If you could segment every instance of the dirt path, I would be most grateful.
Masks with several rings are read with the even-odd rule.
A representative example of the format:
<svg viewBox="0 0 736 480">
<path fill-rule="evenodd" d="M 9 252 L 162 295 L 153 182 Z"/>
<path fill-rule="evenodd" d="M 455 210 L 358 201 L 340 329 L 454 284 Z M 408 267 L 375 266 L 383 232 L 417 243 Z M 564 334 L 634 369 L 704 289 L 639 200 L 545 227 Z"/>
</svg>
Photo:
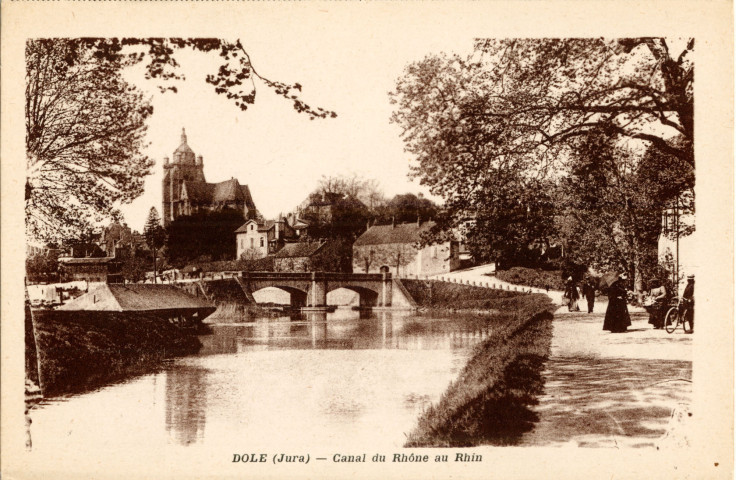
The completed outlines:
<svg viewBox="0 0 736 480">
<path fill-rule="evenodd" d="M 680 330 L 672 334 L 652 329 L 644 313 L 632 313 L 632 325 L 626 334 L 612 334 L 602 330 L 604 305 L 598 305 L 593 314 L 571 313 L 562 308 L 555 314 L 551 356 L 544 371 L 545 393 L 533 410 L 540 417 L 534 429 L 523 436 L 521 446 L 661 447 L 672 444 L 687 445 L 691 395 L 692 355 L 692 335 L 686 335 Z"/>
</svg>

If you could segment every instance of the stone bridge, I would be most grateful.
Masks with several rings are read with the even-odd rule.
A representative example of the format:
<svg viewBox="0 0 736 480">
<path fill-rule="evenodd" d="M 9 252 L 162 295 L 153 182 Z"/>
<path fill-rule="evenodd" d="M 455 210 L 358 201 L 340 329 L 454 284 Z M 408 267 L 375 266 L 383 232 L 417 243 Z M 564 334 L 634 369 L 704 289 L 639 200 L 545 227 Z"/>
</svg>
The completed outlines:
<svg viewBox="0 0 736 480">
<path fill-rule="evenodd" d="M 245 303 L 255 303 L 252 293 L 267 287 L 277 288 L 290 293 L 290 302 L 293 307 L 321 307 L 327 305 L 327 294 L 341 287 L 358 293 L 361 307 L 416 307 L 416 304 L 398 279 L 393 279 L 390 273 L 369 274 L 315 272 L 241 272 L 230 277 L 217 280 L 202 280 L 199 284 L 206 296 L 211 297 L 215 290 L 220 291 L 218 297 L 234 297 L 234 290 L 240 290 L 245 298 Z M 236 281 L 240 288 L 232 283 Z M 197 288 L 190 283 L 190 287 Z"/>
</svg>

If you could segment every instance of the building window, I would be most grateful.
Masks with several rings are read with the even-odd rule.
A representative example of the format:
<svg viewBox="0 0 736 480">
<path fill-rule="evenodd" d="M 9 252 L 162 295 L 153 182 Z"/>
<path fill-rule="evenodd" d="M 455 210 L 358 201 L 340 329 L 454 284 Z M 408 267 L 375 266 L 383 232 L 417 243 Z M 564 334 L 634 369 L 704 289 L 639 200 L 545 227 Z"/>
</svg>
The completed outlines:
<svg viewBox="0 0 736 480">
<path fill-rule="evenodd" d="M 251 232 L 254 228 L 254 225 L 251 225 L 250 230 L 251 228 Z"/>
<path fill-rule="evenodd" d="M 250 248 L 254 248 L 254 240 L 252 237 L 250 240 Z"/>
<path fill-rule="evenodd" d="M 260 247 L 264 247 L 264 239 L 262 236 L 260 239 Z"/>
<path fill-rule="evenodd" d="M 438 247 L 437 246 L 433 246 L 432 251 L 432 258 L 437 258 L 438 251 Z"/>
</svg>

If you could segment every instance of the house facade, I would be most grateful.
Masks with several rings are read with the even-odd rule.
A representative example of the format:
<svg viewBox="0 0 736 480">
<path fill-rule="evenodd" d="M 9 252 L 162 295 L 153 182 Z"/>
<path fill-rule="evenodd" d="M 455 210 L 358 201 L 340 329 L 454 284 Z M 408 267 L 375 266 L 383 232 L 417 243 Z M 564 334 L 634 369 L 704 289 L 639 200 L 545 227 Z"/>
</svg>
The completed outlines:
<svg viewBox="0 0 736 480">
<path fill-rule="evenodd" d="M 65 257 L 60 257 L 59 261 L 60 277 L 62 282 L 81 281 L 86 281 L 90 283 L 122 283 L 123 279 L 120 270 L 120 264 L 116 261 L 115 257 L 87 257 L 83 258 Z"/>
<path fill-rule="evenodd" d="M 262 258 L 276 253 L 284 246 L 286 242 L 295 240 L 297 236 L 295 229 L 281 216 L 275 221 L 254 220 L 256 219 L 249 220 L 236 230 L 236 258 L 241 258 L 244 254 L 251 259 Z"/>
<path fill-rule="evenodd" d="M 460 265 L 458 241 L 453 240 L 420 247 L 422 234 L 427 233 L 434 226 L 434 222 L 417 223 L 393 225 L 380 225 L 372 226 L 353 243 L 353 273 L 373 273 L 390 272 L 400 277 L 410 277 L 436 275 L 456 270 Z"/>
<path fill-rule="evenodd" d="M 164 176 L 162 184 L 162 219 L 165 226 L 180 216 L 192 215 L 201 212 L 219 211 L 226 208 L 241 211 L 244 219 L 252 219 L 256 218 L 257 211 L 249 189 L 247 185 L 241 185 L 235 178 L 217 183 L 207 183 L 203 171 L 203 159 L 201 155 L 197 156 L 187 143 L 187 137 L 183 128 L 181 138 L 181 143 L 173 154 L 173 158 L 170 163 L 168 156 L 164 158 Z"/>
</svg>

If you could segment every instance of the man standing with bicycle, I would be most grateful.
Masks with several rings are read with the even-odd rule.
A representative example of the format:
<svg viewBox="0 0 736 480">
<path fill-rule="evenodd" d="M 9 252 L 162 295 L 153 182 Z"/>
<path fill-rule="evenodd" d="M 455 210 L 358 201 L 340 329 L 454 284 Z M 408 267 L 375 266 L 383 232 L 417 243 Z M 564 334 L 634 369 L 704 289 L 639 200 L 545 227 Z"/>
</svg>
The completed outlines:
<svg viewBox="0 0 736 480">
<path fill-rule="evenodd" d="M 684 321 L 689 323 L 690 327 L 690 333 L 692 333 L 694 329 L 694 275 L 687 275 L 687 284 L 684 290 L 682 297 L 682 306 L 685 310 L 685 314 Z"/>
</svg>

